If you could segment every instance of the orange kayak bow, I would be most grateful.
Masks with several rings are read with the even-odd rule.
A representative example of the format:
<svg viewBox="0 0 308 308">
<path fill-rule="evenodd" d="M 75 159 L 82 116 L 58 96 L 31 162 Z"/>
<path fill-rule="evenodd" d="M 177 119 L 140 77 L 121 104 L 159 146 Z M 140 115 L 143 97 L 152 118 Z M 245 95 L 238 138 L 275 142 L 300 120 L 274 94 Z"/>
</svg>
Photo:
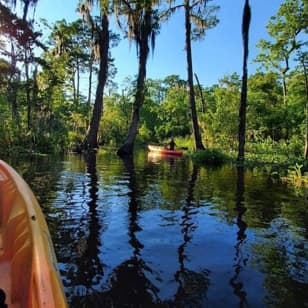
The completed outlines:
<svg viewBox="0 0 308 308">
<path fill-rule="evenodd" d="M 34 195 L 28 185 L 14 169 L 4 162 L 0 160 L 0 291 L 3 298 L 5 295 L 5 303 L 0 302 L 0 306 L 5 304 L 9 307 L 43 307 L 58 308 L 67 307 L 67 303 L 64 294 L 63 287 L 57 267 L 57 263 L 49 231 L 44 217 L 40 207 Z"/>
</svg>

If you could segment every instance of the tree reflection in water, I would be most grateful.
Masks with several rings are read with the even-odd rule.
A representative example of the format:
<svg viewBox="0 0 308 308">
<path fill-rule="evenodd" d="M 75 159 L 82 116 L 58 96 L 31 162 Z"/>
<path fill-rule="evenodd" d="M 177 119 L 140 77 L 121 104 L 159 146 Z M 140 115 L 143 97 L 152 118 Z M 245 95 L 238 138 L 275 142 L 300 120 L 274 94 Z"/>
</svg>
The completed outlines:
<svg viewBox="0 0 308 308">
<path fill-rule="evenodd" d="M 101 224 L 99 219 L 97 210 L 98 190 L 98 180 L 96 166 L 96 152 L 90 152 L 86 154 L 87 172 L 89 180 L 87 184 L 88 188 L 89 200 L 87 203 L 88 207 L 88 215 L 87 220 L 83 215 L 82 219 L 86 219 L 87 221 L 87 230 L 79 230 L 76 232 L 84 232 L 87 236 L 80 236 L 78 249 L 79 255 L 77 256 L 72 256 L 72 258 L 76 258 L 73 263 L 77 265 L 74 271 L 68 273 L 68 277 L 72 280 L 72 284 L 74 286 L 74 296 L 71 302 L 71 307 L 93 307 L 93 302 L 96 305 L 100 305 L 99 297 L 95 296 L 95 286 L 98 286 L 104 274 L 102 262 L 99 257 L 99 247 L 101 246 L 100 237 Z"/>
<path fill-rule="evenodd" d="M 128 186 L 130 190 L 129 194 L 129 202 L 128 206 L 129 222 L 128 228 L 129 242 L 133 250 L 133 254 L 131 258 L 122 263 L 114 269 L 108 279 L 108 285 L 111 287 L 100 295 L 106 307 L 151 307 L 154 303 L 159 305 L 159 300 L 157 294 L 158 290 L 146 276 L 145 272 L 152 272 L 151 268 L 143 261 L 140 255 L 144 245 L 138 240 L 137 233 L 143 230 L 138 223 L 140 204 L 140 197 L 137 180 L 134 167 L 133 157 L 125 157 L 123 161 L 128 174 L 129 180 Z"/>
<path fill-rule="evenodd" d="M 243 170 L 237 169 L 237 187 L 235 171 L 231 165 L 216 169 L 205 167 L 191 169 L 191 161 L 178 159 L 149 165 L 141 154 L 139 160 L 135 156 L 136 170 L 131 161 L 125 168 L 117 156 L 99 154 L 88 159 L 86 167 L 83 156 L 69 156 L 60 160 L 43 158 L 27 161 L 20 157 L 18 168 L 19 173 L 24 175 L 38 197 L 47 217 L 70 307 L 212 307 L 245 306 L 264 307 L 308 307 L 307 222 L 307 204 L 304 195 L 299 195 L 299 191 L 271 180 L 270 176 L 260 169 L 245 170 L 245 186 Z"/>
<path fill-rule="evenodd" d="M 178 251 L 179 270 L 175 274 L 175 280 L 178 282 L 179 286 L 175 295 L 175 299 L 171 306 L 180 307 L 204 307 L 206 299 L 206 295 L 209 284 L 209 277 L 208 279 L 209 272 L 208 270 L 204 270 L 197 273 L 185 267 L 185 260 L 187 260 L 187 256 L 185 254 L 185 249 L 191 241 L 193 237 L 193 233 L 197 227 L 193 221 L 193 217 L 197 212 L 194 204 L 194 190 L 199 171 L 198 166 L 194 165 L 193 166 L 191 177 L 188 183 L 188 189 L 185 204 L 182 209 L 183 212 L 181 224 L 181 231 L 183 235 L 183 243 L 179 246 Z"/>
<path fill-rule="evenodd" d="M 240 300 L 239 307 L 248 307 L 247 298 L 246 300 L 247 295 L 244 289 L 244 283 L 240 279 L 240 275 L 248 260 L 243 254 L 242 247 L 246 238 L 245 232 L 247 228 L 247 225 L 243 219 L 243 216 L 247 210 L 244 204 L 245 199 L 244 198 L 244 170 L 243 166 L 237 166 L 237 175 L 236 198 L 236 205 L 235 209 L 237 213 L 236 223 L 238 227 L 237 237 L 237 241 L 235 247 L 235 254 L 234 261 L 235 259 L 234 270 L 234 274 L 230 281 L 231 286 L 233 287 L 234 293 Z"/>
</svg>

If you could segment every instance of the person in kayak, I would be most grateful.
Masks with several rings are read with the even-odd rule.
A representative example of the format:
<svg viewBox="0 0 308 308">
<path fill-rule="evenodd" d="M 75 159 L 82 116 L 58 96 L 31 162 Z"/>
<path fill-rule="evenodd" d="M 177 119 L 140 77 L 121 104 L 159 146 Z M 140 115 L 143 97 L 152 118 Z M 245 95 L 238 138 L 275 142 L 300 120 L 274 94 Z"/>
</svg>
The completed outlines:
<svg viewBox="0 0 308 308">
<path fill-rule="evenodd" d="M 170 142 L 169 145 L 169 150 L 174 150 L 176 145 L 176 144 L 173 137 L 172 137 Z"/>
</svg>

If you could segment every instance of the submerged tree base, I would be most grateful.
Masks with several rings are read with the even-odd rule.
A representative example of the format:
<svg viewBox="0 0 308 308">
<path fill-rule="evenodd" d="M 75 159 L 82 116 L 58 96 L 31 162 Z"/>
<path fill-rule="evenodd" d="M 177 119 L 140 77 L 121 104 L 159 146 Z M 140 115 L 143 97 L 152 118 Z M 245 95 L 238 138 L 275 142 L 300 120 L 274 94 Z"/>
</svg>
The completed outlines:
<svg viewBox="0 0 308 308">
<path fill-rule="evenodd" d="M 117 151 L 117 155 L 121 157 L 129 156 L 133 154 L 133 149 L 134 149 L 133 145 L 129 144 L 125 144 L 121 146 Z"/>
</svg>

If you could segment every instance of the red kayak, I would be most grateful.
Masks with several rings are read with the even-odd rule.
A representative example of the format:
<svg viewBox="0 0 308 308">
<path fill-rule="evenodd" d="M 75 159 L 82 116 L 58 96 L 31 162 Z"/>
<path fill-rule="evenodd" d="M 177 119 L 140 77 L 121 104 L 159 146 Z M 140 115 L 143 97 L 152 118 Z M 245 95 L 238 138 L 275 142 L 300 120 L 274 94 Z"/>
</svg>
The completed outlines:
<svg viewBox="0 0 308 308">
<path fill-rule="evenodd" d="M 170 150 L 160 146 L 148 145 L 148 148 L 150 152 L 153 152 L 158 153 L 162 155 L 171 155 L 180 156 L 184 153 L 183 152 L 182 150 Z"/>
</svg>

